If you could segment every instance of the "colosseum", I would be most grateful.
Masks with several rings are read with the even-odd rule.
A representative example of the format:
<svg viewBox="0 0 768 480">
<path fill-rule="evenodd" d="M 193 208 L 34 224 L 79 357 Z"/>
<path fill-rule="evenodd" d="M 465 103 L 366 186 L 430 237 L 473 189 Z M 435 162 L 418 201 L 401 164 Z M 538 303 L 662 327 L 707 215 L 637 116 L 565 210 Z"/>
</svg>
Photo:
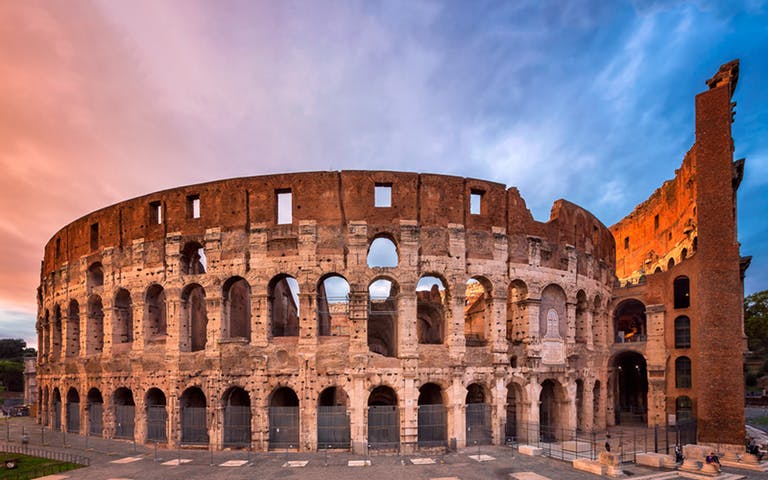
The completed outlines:
<svg viewBox="0 0 768 480">
<path fill-rule="evenodd" d="M 509 439 L 555 439 L 570 431 L 602 432 L 612 425 L 663 426 L 695 420 L 697 441 L 743 448 L 742 353 L 745 349 L 741 304 L 747 258 L 741 258 L 736 235 L 735 196 L 743 171 L 743 161 L 734 162 L 731 130 L 738 61 L 723 65 L 696 100 L 695 142 L 676 174 L 626 217 L 609 229 L 587 210 L 562 199 L 554 202 L 548 222 L 535 221 L 516 188 L 482 180 L 441 175 L 382 171 L 313 172 L 239 178 L 171 189 L 115 204 L 84 216 L 59 230 L 45 246 L 38 297 L 39 422 L 70 432 L 178 446 L 298 450 L 392 448 L 411 449 L 447 445 L 501 444 Z"/>
</svg>

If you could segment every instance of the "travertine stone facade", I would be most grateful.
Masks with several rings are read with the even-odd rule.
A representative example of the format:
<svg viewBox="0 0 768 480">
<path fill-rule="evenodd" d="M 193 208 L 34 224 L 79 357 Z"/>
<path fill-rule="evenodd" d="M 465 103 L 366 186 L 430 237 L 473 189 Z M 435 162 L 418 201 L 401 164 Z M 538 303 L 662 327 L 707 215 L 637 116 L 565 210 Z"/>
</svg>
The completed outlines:
<svg viewBox="0 0 768 480">
<path fill-rule="evenodd" d="M 535 222 L 516 189 L 476 179 L 398 172 L 343 171 L 288 174 L 233 179 L 173 189 L 130 200 L 96 211 L 64 227 L 46 244 L 39 295 L 39 421 L 71 432 L 181 445 L 250 446 L 256 449 L 391 448 L 413 449 L 448 444 L 500 443 L 509 437 L 561 438 L 567 430 L 598 431 L 617 422 L 665 424 L 676 411 L 668 360 L 676 341 L 663 285 L 671 275 L 667 270 L 644 274 L 642 286 L 623 286 L 636 275 L 637 256 L 617 255 L 614 235 L 620 241 L 637 212 L 609 230 L 587 211 L 562 199 L 554 204 L 549 222 Z M 671 256 L 688 240 L 671 240 L 656 248 L 659 258 Z M 703 224 L 698 222 L 699 251 L 674 268 L 681 269 L 705 252 Z M 680 200 L 674 214 L 686 214 L 694 202 L 702 216 L 704 201 Z M 678 232 L 682 219 L 664 223 L 664 231 Z M 615 289 L 617 259 L 623 287 Z"/>
</svg>

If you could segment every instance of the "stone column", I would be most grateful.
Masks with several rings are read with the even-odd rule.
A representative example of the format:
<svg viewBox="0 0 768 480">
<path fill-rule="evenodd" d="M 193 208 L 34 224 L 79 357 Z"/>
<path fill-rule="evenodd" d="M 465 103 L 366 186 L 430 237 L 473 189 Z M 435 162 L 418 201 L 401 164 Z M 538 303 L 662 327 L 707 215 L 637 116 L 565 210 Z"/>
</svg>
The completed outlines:
<svg viewBox="0 0 768 480">
<path fill-rule="evenodd" d="M 400 293 L 398 297 L 398 308 L 396 332 L 397 338 L 397 344 L 396 349 L 398 358 L 417 358 L 418 336 L 416 328 L 416 320 L 417 302 L 415 292 L 415 285 L 408 283 L 400 284 Z"/>
<path fill-rule="evenodd" d="M 400 402 L 400 415 L 402 428 L 401 441 L 405 443 L 405 453 L 413 453 L 412 451 L 415 447 L 418 437 L 418 397 L 419 393 L 415 386 L 415 376 L 413 372 L 408 372 L 403 375 L 403 389 Z"/>
<path fill-rule="evenodd" d="M 527 397 L 528 401 L 521 401 L 521 416 L 524 423 L 526 424 L 524 432 L 518 431 L 518 436 L 521 437 L 521 442 L 529 442 L 527 443 L 537 442 L 539 438 L 539 426 L 540 414 L 539 410 L 541 387 L 536 376 L 531 376 L 529 382 L 525 387 L 525 393 L 524 397 Z"/>
<path fill-rule="evenodd" d="M 365 390 L 365 382 L 366 374 L 362 370 L 361 372 L 352 374 L 351 389 L 349 393 L 350 417 L 350 429 L 353 453 L 360 454 L 367 452 L 367 443 L 366 424 L 365 420 L 367 416 L 367 393 Z"/>
<path fill-rule="evenodd" d="M 462 448 L 466 447 L 466 430 L 465 407 L 466 391 L 463 386 L 462 381 L 462 373 L 454 371 L 452 379 L 452 383 L 450 389 L 451 408 L 453 412 L 453 437 L 448 437 L 456 439 L 458 448 Z"/>
<path fill-rule="evenodd" d="M 503 370 L 496 370 L 494 373 L 494 382 L 491 393 L 493 406 L 492 425 L 493 444 L 504 444 L 504 440 L 505 436 L 504 427 L 506 420 L 506 394 L 505 375 Z"/>
</svg>

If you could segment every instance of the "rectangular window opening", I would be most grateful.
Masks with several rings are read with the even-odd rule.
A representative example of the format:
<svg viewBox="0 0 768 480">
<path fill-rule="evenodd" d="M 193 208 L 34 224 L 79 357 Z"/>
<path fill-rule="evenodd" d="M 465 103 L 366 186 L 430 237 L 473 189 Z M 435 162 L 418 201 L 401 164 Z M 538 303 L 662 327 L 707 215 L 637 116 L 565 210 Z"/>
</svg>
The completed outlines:
<svg viewBox="0 0 768 480">
<path fill-rule="evenodd" d="M 150 212 L 150 224 L 157 225 L 162 224 L 163 220 L 162 215 L 162 205 L 160 201 L 151 202 L 149 206 Z"/>
<path fill-rule="evenodd" d="M 470 196 L 470 214 L 475 215 L 480 215 L 482 211 L 482 199 L 484 192 L 477 190 L 472 190 Z"/>
<path fill-rule="evenodd" d="M 57 238 L 55 242 L 55 258 L 58 259 L 60 258 L 61 252 L 61 239 L 59 238 Z"/>
<path fill-rule="evenodd" d="M 392 205 L 391 197 L 392 189 L 392 184 L 386 183 L 376 183 L 375 186 L 375 190 L 374 201 L 375 207 L 391 207 Z"/>
<path fill-rule="evenodd" d="M 624 249 L 627 250 L 629 249 L 629 237 L 625 237 L 624 242 Z"/>
<path fill-rule="evenodd" d="M 201 208 L 200 199 L 199 195 L 189 195 L 187 198 L 187 211 L 188 217 L 193 219 L 200 218 L 201 214 Z"/>
<path fill-rule="evenodd" d="M 277 190 L 276 193 L 277 217 L 277 224 L 292 224 L 292 193 L 290 189 L 287 190 Z"/>
<path fill-rule="evenodd" d="M 90 226 L 90 246 L 91 250 L 97 250 L 99 246 L 99 223 L 95 223 Z"/>
<path fill-rule="evenodd" d="M 658 230 L 659 226 L 659 216 L 657 213 L 654 218 L 654 230 Z"/>
</svg>

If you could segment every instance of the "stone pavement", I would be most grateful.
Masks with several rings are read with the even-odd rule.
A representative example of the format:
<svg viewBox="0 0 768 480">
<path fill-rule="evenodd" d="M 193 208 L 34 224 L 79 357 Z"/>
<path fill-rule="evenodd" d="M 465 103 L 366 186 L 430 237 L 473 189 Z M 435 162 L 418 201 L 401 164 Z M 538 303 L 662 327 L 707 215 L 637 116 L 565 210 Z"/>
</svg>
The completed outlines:
<svg viewBox="0 0 768 480">
<path fill-rule="evenodd" d="M 478 480 L 482 479 L 527 480 L 594 480 L 597 475 L 574 470 L 570 463 L 544 457 L 532 457 L 520 454 L 512 448 L 500 446 L 483 446 L 479 451 L 475 447 L 450 454 L 380 455 L 361 456 L 345 452 L 321 452 L 305 453 L 287 452 L 251 453 L 241 450 L 212 452 L 205 450 L 171 450 L 139 445 L 126 441 L 89 438 L 42 429 L 28 419 L 0 420 L 0 444 L 8 438 L 14 444 L 19 445 L 23 429 L 32 447 L 84 456 L 90 459 L 89 467 L 45 477 L 49 480 L 87 479 L 92 480 L 194 480 L 281 478 L 285 479 L 326 478 L 341 480 L 364 478 L 368 480 Z M 653 480 L 670 480 L 678 477 L 675 472 L 652 470 L 627 464 L 625 469 L 632 479 Z M 728 474 L 719 480 L 754 479 L 766 478 L 764 473 L 725 469 Z"/>
</svg>

